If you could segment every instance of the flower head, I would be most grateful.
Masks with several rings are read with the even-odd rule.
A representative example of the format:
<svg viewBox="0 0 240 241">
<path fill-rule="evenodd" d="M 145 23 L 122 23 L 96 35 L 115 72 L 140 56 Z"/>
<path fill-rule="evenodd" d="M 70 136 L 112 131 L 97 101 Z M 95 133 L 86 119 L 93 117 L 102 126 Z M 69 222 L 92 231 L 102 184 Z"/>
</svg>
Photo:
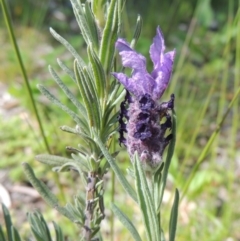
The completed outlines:
<svg viewBox="0 0 240 241">
<path fill-rule="evenodd" d="M 122 39 L 118 39 L 116 43 L 116 47 L 119 51 L 119 53 L 122 59 L 122 65 L 125 67 L 131 68 L 133 71 L 130 78 L 123 73 L 113 73 L 113 76 L 117 79 L 124 85 L 127 90 L 137 97 L 141 95 L 148 94 L 152 97 L 153 100 L 157 100 L 160 99 L 168 85 L 171 76 L 173 63 L 175 54 L 175 50 L 168 52 L 164 54 L 165 48 L 163 34 L 158 26 L 156 35 L 150 48 L 150 56 L 153 63 L 153 71 L 150 73 L 147 72 L 146 65 L 146 60 L 144 56 L 138 53 L 130 47 L 129 43 Z"/>
<path fill-rule="evenodd" d="M 131 68 L 133 70 L 130 77 L 123 73 L 113 73 L 113 75 L 119 82 L 123 84 L 127 92 L 125 99 L 120 106 L 119 122 L 120 126 L 119 130 L 120 134 L 119 142 L 126 146 L 131 158 L 137 152 L 143 165 L 146 170 L 154 170 L 158 167 L 162 160 L 163 151 L 168 144 L 172 137 L 172 135 L 165 136 L 166 131 L 172 127 L 171 117 L 167 110 L 173 110 L 174 104 L 174 94 L 169 101 L 160 104 L 156 101 L 160 99 L 168 85 L 171 75 L 173 62 L 175 54 L 174 50 L 164 54 L 165 46 L 163 36 L 159 27 L 157 29 L 157 33 L 150 48 L 150 56 L 154 67 L 152 72 L 148 73 L 146 69 L 146 61 L 145 57 L 133 50 L 127 42 L 122 39 L 118 39 L 116 43 L 116 47 L 119 51 L 122 61 L 122 66 Z M 127 133 L 127 138 L 124 137 L 124 133 Z M 165 122 L 161 121 L 165 117 Z"/>
</svg>

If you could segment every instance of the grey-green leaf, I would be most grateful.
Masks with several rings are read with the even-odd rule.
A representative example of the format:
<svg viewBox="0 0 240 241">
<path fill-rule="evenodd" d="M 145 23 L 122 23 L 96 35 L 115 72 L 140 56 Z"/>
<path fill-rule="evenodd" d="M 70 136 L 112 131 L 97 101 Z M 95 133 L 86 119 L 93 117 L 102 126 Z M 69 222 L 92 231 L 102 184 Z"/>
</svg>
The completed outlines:
<svg viewBox="0 0 240 241">
<path fill-rule="evenodd" d="M 178 189 L 176 189 L 175 194 L 174 202 L 172 207 L 170 220 L 169 227 L 169 241 L 173 241 L 175 240 L 175 236 L 177 227 L 178 211 L 179 198 L 179 194 Z"/>
<path fill-rule="evenodd" d="M 150 192 L 146 177 L 146 174 L 143 170 L 142 165 L 138 157 L 138 153 L 134 153 L 134 168 L 136 180 L 136 188 L 138 196 L 138 199 L 141 211 L 143 216 L 144 222 L 146 229 L 147 237 L 149 241 L 160 241 L 160 226 L 156 211 L 154 205 L 153 200 L 153 196 Z"/>
<path fill-rule="evenodd" d="M 11 217 L 9 211 L 6 206 L 2 203 L 2 209 L 5 222 L 6 229 L 7 233 L 7 236 L 9 241 L 13 241 L 12 233 L 11 229 L 12 225 Z"/>
<path fill-rule="evenodd" d="M 72 159 L 67 158 L 59 156 L 47 154 L 40 154 L 35 157 L 37 161 L 38 161 L 45 164 L 52 166 L 61 166 L 67 163 L 72 161 Z"/>
<path fill-rule="evenodd" d="M 57 59 L 57 62 L 63 71 L 70 76 L 70 77 L 76 84 L 75 74 L 74 76 L 74 71 L 69 68 L 59 59 Z"/>
<path fill-rule="evenodd" d="M 7 241 L 4 236 L 4 235 L 1 225 L 0 226 L 0 240 L 5 241 Z"/>
<path fill-rule="evenodd" d="M 14 241 L 21 241 L 20 235 L 19 234 L 17 230 L 13 225 L 11 228 L 11 229 L 13 240 Z"/>
<path fill-rule="evenodd" d="M 26 163 L 22 163 L 23 169 L 25 174 L 30 182 L 33 186 L 39 193 L 46 202 L 53 208 L 54 208 L 60 212 L 60 213 L 68 218 L 73 221 L 73 218 L 67 211 L 64 207 L 59 206 L 58 201 L 56 197 L 46 185 L 41 181 L 37 179 L 31 167 Z"/>
<path fill-rule="evenodd" d="M 118 218 L 121 222 L 128 230 L 131 234 L 134 240 L 137 241 L 141 241 L 141 238 L 137 230 L 133 224 L 125 214 L 114 204 L 112 204 L 112 207 L 111 207 L 114 214 L 114 215 L 118 217 Z"/>
<path fill-rule="evenodd" d="M 105 94 L 106 88 L 106 77 L 101 63 L 97 55 L 91 45 L 89 45 L 88 50 L 88 54 L 91 65 L 93 72 L 94 75 L 97 92 L 100 98 L 102 99 L 104 98 L 106 93 Z"/>
<path fill-rule="evenodd" d="M 50 65 L 49 67 L 49 72 L 50 72 L 52 76 L 55 81 L 63 91 L 65 94 L 69 99 L 76 107 L 80 112 L 82 117 L 85 118 L 86 118 L 86 111 L 84 107 L 77 99 L 68 88 L 62 81 L 58 75 Z"/>
<path fill-rule="evenodd" d="M 71 2 L 76 19 L 80 29 L 83 37 L 87 45 L 88 45 L 91 43 L 93 43 L 95 48 L 97 49 L 98 45 L 98 35 L 97 28 L 93 14 L 92 15 L 90 7 L 88 3 L 83 4 L 80 2 L 76 0 L 71 0 Z"/>
<path fill-rule="evenodd" d="M 53 220 L 53 223 L 56 235 L 56 241 L 64 241 L 64 237 L 61 229 L 60 226 L 58 226 Z"/>
<path fill-rule="evenodd" d="M 64 105 L 53 95 L 43 86 L 41 85 L 37 85 L 37 86 L 43 95 L 44 95 L 53 103 L 59 107 L 73 118 L 73 119 L 83 130 L 87 131 L 88 128 L 87 127 L 85 122 L 75 113 L 66 106 Z"/>
<path fill-rule="evenodd" d="M 103 31 L 102 41 L 101 42 L 99 56 L 104 69 L 107 74 L 110 72 L 112 66 L 114 53 L 115 51 L 115 43 L 116 41 L 120 23 L 120 16 L 119 12 L 121 7 L 122 7 L 122 1 L 120 0 L 112 0 L 110 3 L 109 9 L 108 10 L 108 14 L 106 24 Z"/>
<path fill-rule="evenodd" d="M 117 165 L 115 160 L 114 159 L 110 154 L 101 140 L 97 135 L 94 131 L 94 133 L 96 142 L 99 146 L 103 154 L 109 163 L 115 174 L 118 179 L 118 180 L 124 189 L 132 198 L 135 202 L 137 202 L 137 198 L 136 193 L 121 171 Z"/>
<path fill-rule="evenodd" d="M 83 60 L 77 52 L 69 42 L 61 36 L 54 30 L 51 28 L 50 27 L 50 32 L 56 40 L 57 40 L 65 46 L 73 56 L 74 58 L 78 60 L 78 62 L 82 64 L 82 65 L 86 65 L 85 64 Z"/>
<path fill-rule="evenodd" d="M 135 30 L 132 41 L 131 42 L 131 46 L 134 50 L 134 48 L 140 36 L 143 22 L 141 17 L 142 16 L 138 15 L 136 25 Z"/>
</svg>

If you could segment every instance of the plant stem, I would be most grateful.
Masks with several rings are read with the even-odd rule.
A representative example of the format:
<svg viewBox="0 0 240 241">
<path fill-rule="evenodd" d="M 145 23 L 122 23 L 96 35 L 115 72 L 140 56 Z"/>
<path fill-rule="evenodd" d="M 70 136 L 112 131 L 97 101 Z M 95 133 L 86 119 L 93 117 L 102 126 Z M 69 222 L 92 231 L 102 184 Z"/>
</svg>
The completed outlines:
<svg viewBox="0 0 240 241">
<path fill-rule="evenodd" d="M 44 141 L 45 147 L 49 154 L 51 154 L 51 150 L 45 134 L 43 126 L 36 105 L 33 95 L 28 78 L 22 59 L 18 46 L 14 33 L 12 24 L 5 0 L 1 0 L 2 10 L 3 8 L 3 13 L 5 21 L 8 31 L 14 50 L 16 54 L 20 69 L 26 86 L 30 101 L 40 129 L 41 135 Z M 54 179 L 60 191 L 61 199 L 65 201 L 65 198 L 64 193 L 59 181 L 57 174 L 54 174 Z"/>
<path fill-rule="evenodd" d="M 87 182 L 86 195 L 86 199 L 85 220 L 84 226 L 85 230 L 84 237 L 85 237 L 85 241 L 90 241 L 91 239 L 91 222 L 93 218 L 94 212 L 94 206 L 95 193 L 96 177 L 96 173 L 94 172 L 88 172 Z"/>
<path fill-rule="evenodd" d="M 47 153 L 51 153 L 51 152 L 46 136 L 44 132 L 43 126 L 39 115 L 33 95 L 31 89 L 27 75 L 21 56 L 17 43 L 14 33 L 10 17 L 5 0 L 1 0 L 1 3 L 3 11 L 4 18 L 6 23 L 9 35 L 12 42 L 13 47 L 15 51 L 17 58 L 24 80 L 30 100 L 35 115 L 37 119 L 37 120 L 46 149 L 49 152 Z"/>
</svg>

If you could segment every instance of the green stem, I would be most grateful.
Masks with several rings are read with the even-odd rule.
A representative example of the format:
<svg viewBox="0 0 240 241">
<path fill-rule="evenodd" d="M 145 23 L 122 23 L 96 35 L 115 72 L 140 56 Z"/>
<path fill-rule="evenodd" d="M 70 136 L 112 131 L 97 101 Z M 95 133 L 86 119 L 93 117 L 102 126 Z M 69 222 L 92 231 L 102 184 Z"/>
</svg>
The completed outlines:
<svg viewBox="0 0 240 241">
<path fill-rule="evenodd" d="M 20 66 L 21 71 L 26 85 L 28 94 L 31 102 L 34 113 L 37 119 L 38 124 L 40 128 L 41 134 L 43 138 L 45 145 L 46 148 L 49 153 L 51 153 L 51 151 L 46 137 L 44 131 L 42 123 L 38 112 L 36 106 L 31 89 L 27 75 L 21 56 L 17 43 L 14 33 L 10 17 L 5 0 L 1 0 L 2 10 L 3 8 L 3 13 L 5 21 L 8 31 L 11 41 L 17 57 L 18 62 Z"/>
<path fill-rule="evenodd" d="M 41 135 L 44 141 L 45 147 L 49 154 L 50 152 L 51 154 L 51 150 L 46 137 L 42 123 L 39 115 L 33 95 L 31 89 L 27 75 L 22 59 L 17 43 L 14 33 L 12 24 L 5 0 L 1 0 L 2 10 L 3 8 L 3 13 L 5 21 L 8 31 L 13 47 L 15 51 L 22 75 L 24 79 L 25 84 L 27 88 L 27 90 L 34 113 L 37 119 L 38 124 L 40 129 Z M 54 178 L 57 185 L 60 191 L 61 199 L 65 201 L 65 198 L 64 193 L 59 181 L 57 174 L 54 174 Z"/>
</svg>

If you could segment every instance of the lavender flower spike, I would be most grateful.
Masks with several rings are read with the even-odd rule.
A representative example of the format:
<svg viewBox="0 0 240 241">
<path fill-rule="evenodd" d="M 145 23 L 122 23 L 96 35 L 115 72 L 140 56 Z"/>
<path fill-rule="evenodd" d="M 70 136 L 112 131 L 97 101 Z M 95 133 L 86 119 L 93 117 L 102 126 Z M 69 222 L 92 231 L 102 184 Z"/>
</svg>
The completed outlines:
<svg viewBox="0 0 240 241">
<path fill-rule="evenodd" d="M 174 95 L 171 95 L 171 99 L 167 102 L 164 102 L 160 104 L 158 102 L 167 87 L 170 80 L 175 52 L 174 50 L 164 54 L 165 47 L 162 33 L 159 27 L 157 29 L 157 33 L 150 48 L 150 56 L 154 67 L 151 74 L 148 73 L 146 69 L 146 61 L 145 57 L 133 50 L 127 42 L 122 39 L 118 39 L 116 43 L 116 47 L 119 51 L 122 61 L 122 66 L 131 68 L 133 70 L 131 76 L 129 77 L 123 73 L 113 73 L 113 75 L 119 82 L 123 84 L 127 91 L 125 99 L 122 103 L 119 116 L 119 122 L 120 126 L 119 130 L 120 134 L 119 142 L 125 145 L 127 148 L 131 158 L 137 150 L 137 152 L 144 168 L 149 171 L 154 171 L 162 161 L 163 151 L 168 144 L 172 137 L 172 135 L 165 136 L 166 131 L 171 129 L 172 125 L 171 116 L 168 111 L 174 109 Z M 124 133 L 127 133 L 127 138 L 124 137 Z"/>
<path fill-rule="evenodd" d="M 157 29 L 157 33 L 153 40 L 153 43 L 150 48 L 150 56 L 153 63 L 154 68 L 151 74 L 148 73 L 146 69 L 146 60 L 144 56 L 138 53 L 130 47 L 129 43 L 122 39 L 118 39 L 115 46 L 118 49 L 122 59 L 122 63 L 124 67 L 128 67 L 133 69 L 132 76 L 130 77 L 122 73 L 113 73 L 113 76 L 117 79 L 124 85 L 126 89 L 137 97 L 141 95 L 148 94 L 152 97 L 153 100 L 157 100 L 160 99 L 168 85 L 171 76 L 173 63 L 175 54 L 175 50 L 168 52 L 164 54 L 165 48 L 164 40 L 163 35 L 159 27 Z"/>
</svg>

